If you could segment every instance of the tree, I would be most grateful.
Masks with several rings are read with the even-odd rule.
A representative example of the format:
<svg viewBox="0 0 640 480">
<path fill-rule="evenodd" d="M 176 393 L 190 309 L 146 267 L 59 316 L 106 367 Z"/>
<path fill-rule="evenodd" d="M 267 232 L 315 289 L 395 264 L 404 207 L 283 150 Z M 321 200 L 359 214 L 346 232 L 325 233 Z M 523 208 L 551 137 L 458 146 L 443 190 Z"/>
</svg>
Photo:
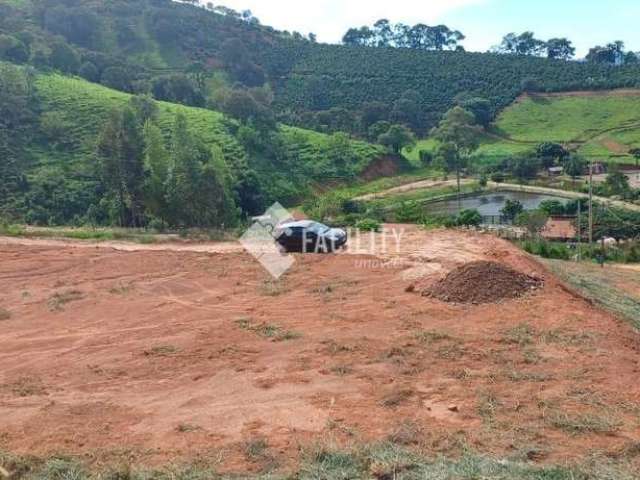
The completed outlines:
<svg viewBox="0 0 640 480">
<path fill-rule="evenodd" d="M 350 28 L 345 34 L 342 39 L 343 44 L 347 45 L 368 46 L 374 46 L 374 39 L 375 35 L 373 31 L 368 27 L 363 27 L 359 28 Z"/>
<path fill-rule="evenodd" d="M 500 45 L 494 48 L 497 53 L 508 54 L 541 56 L 544 52 L 546 48 L 546 42 L 536 39 L 533 32 L 527 31 L 519 35 L 512 33 L 507 34 L 503 39 Z"/>
<path fill-rule="evenodd" d="M 459 197 L 461 193 L 461 172 L 468 164 L 469 157 L 460 151 L 460 150 L 453 142 L 445 142 L 438 145 L 435 156 L 436 164 L 440 166 L 447 174 L 451 172 L 456 172 L 458 196 Z"/>
<path fill-rule="evenodd" d="M 34 92 L 33 87 L 25 71 L 10 64 L 0 63 L 0 216 L 11 217 L 17 213 L 17 201 L 20 192 L 24 190 L 25 184 L 23 167 L 30 159 L 25 146 L 29 140 L 32 131 L 36 130 L 36 118 L 33 99 Z"/>
<path fill-rule="evenodd" d="M 446 25 L 439 25 L 438 26 L 429 28 L 427 32 L 430 42 L 429 42 L 435 50 L 454 49 L 457 47 L 459 42 L 465 39 L 465 37 L 461 32 L 456 30 L 454 31 L 450 30 Z"/>
<path fill-rule="evenodd" d="M 80 66 L 80 60 L 78 55 L 66 42 L 59 40 L 54 42 L 51 48 L 51 54 L 49 60 L 52 67 L 66 73 L 76 73 Z"/>
<path fill-rule="evenodd" d="M 380 136 L 388 132 L 391 127 L 392 123 L 382 120 L 384 121 L 379 121 L 370 126 L 367 132 L 368 137 L 371 142 L 376 142 L 379 140 Z"/>
<path fill-rule="evenodd" d="M 177 114 L 175 121 L 170 152 L 171 157 L 166 185 L 166 198 L 169 222 L 175 226 L 217 227 L 234 224 L 236 216 L 236 208 L 225 178 L 225 172 L 220 171 L 220 164 L 225 162 L 223 158 L 214 158 L 214 153 L 200 141 L 192 136 L 186 119 L 183 114 Z M 215 155 L 221 155 L 221 151 L 217 149 Z"/>
<path fill-rule="evenodd" d="M 455 221 L 456 225 L 461 226 L 474 226 L 476 227 L 482 224 L 483 217 L 477 209 L 468 209 L 460 211 Z"/>
<path fill-rule="evenodd" d="M 590 49 L 585 59 L 590 62 L 603 64 L 616 65 L 621 64 L 624 59 L 624 42 L 620 41 L 616 41 L 603 47 L 601 46 L 597 46 Z"/>
<path fill-rule="evenodd" d="M 545 142 L 540 144 L 536 148 L 536 154 L 542 161 L 543 166 L 546 168 L 550 168 L 558 161 L 562 161 L 569 156 L 569 152 L 560 144 L 551 142 Z"/>
<path fill-rule="evenodd" d="M 488 127 L 492 119 L 492 111 L 491 102 L 485 98 L 474 97 L 462 100 L 459 104 L 460 106 L 474 115 L 476 123 L 484 128 Z"/>
<path fill-rule="evenodd" d="M 371 102 L 365 102 L 361 108 L 361 122 L 362 128 L 366 131 L 373 125 L 378 122 L 389 119 L 389 113 L 390 109 L 389 105 L 378 101 L 373 101 Z"/>
<path fill-rule="evenodd" d="M 0 34 L 0 59 L 4 59 L 14 63 L 25 63 L 29 60 L 30 52 L 26 44 L 14 36 Z"/>
<path fill-rule="evenodd" d="M 102 182 L 108 194 L 116 204 L 119 212 L 119 226 L 132 226 L 137 227 L 143 225 L 143 193 L 144 173 L 143 158 L 144 146 L 141 128 L 135 113 L 129 106 L 121 110 L 112 111 L 109 118 L 102 131 L 98 141 L 97 154 L 100 161 Z"/>
<path fill-rule="evenodd" d="M 535 93 L 541 91 L 542 88 L 539 81 L 537 79 L 530 77 L 526 77 L 521 82 L 521 88 L 522 92 L 527 93 Z"/>
<path fill-rule="evenodd" d="M 476 123 L 475 116 L 470 112 L 458 106 L 453 108 L 447 112 L 438 126 L 431 131 L 431 136 L 442 144 L 438 151 L 438 156 L 448 171 L 455 170 L 456 174 L 459 195 L 461 192 L 461 171 L 465 167 L 472 152 L 478 147 L 479 137 L 481 130 Z"/>
<path fill-rule="evenodd" d="M 158 114 L 158 106 L 156 101 L 148 94 L 144 94 L 142 95 L 135 95 L 130 98 L 129 105 L 134 111 L 140 124 L 144 125 L 149 121 L 156 121 Z"/>
<path fill-rule="evenodd" d="M 168 177 L 169 165 L 169 154 L 165 147 L 161 129 L 148 119 L 144 125 L 143 135 L 144 139 L 144 157 L 145 179 L 144 188 L 145 206 L 150 214 L 159 219 L 166 221 L 168 211 L 166 203 L 166 186 Z"/>
<path fill-rule="evenodd" d="M 117 90 L 124 91 L 131 91 L 131 79 L 128 72 L 123 68 L 116 66 L 112 66 L 105 69 L 102 73 L 100 82 L 104 85 Z"/>
<path fill-rule="evenodd" d="M 603 186 L 609 195 L 615 195 L 625 197 L 630 193 L 631 189 L 628 177 L 622 172 L 618 169 L 615 169 L 608 174 L 603 185 Z"/>
<path fill-rule="evenodd" d="M 552 38 L 546 42 L 547 58 L 554 59 L 569 60 L 575 56 L 576 50 L 571 41 L 566 38 Z"/>
<path fill-rule="evenodd" d="M 201 90 L 194 80 L 183 74 L 172 74 L 154 78 L 152 82 L 152 91 L 153 95 L 156 99 L 175 103 L 181 103 L 185 105 L 201 107 L 204 106 L 205 100 Z"/>
<path fill-rule="evenodd" d="M 353 45 L 373 47 L 390 47 L 426 50 L 456 50 L 460 48 L 459 42 L 466 38 L 460 31 L 451 29 L 445 25 L 430 26 L 423 24 L 418 24 L 410 26 L 399 23 L 394 25 L 386 19 L 381 19 L 371 27 L 365 26 L 358 28 L 351 28 L 347 31 L 342 40 L 344 45 Z"/>
<path fill-rule="evenodd" d="M 566 160 L 564 166 L 566 174 L 567 174 L 575 181 L 577 177 L 578 177 L 584 174 L 586 167 L 586 162 L 583 158 L 576 155 L 573 155 Z"/>
<path fill-rule="evenodd" d="M 90 82 L 98 82 L 100 79 L 100 73 L 98 69 L 94 63 L 87 61 L 81 65 L 78 74 L 83 78 Z"/>
<path fill-rule="evenodd" d="M 556 200 L 543 200 L 539 206 L 539 210 L 545 212 L 548 216 L 563 215 L 567 213 L 565 206 L 562 201 Z"/>
<path fill-rule="evenodd" d="M 539 235 L 546 225 L 548 221 L 548 215 L 544 211 L 538 210 L 534 210 L 532 211 L 526 211 L 519 214 L 515 220 L 516 225 L 521 226 L 526 228 L 530 235 L 535 237 Z"/>
<path fill-rule="evenodd" d="M 416 140 L 414 134 L 406 126 L 395 124 L 390 126 L 387 132 L 382 134 L 378 138 L 378 143 L 383 145 L 389 147 L 394 154 L 400 154 L 403 148 L 412 145 L 414 145 Z"/>
<path fill-rule="evenodd" d="M 529 179 L 535 178 L 541 166 L 541 162 L 539 158 L 531 153 L 522 153 L 513 156 L 507 160 L 507 168 L 515 178 L 522 182 L 523 182 Z"/>
<path fill-rule="evenodd" d="M 253 91 L 242 89 L 236 89 L 232 90 L 226 90 L 218 92 L 216 100 L 217 106 L 227 115 L 240 121 L 245 124 L 250 124 L 262 131 L 267 131 L 275 129 L 276 123 L 273 112 L 265 99 L 258 95 Z"/>
<path fill-rule="evenodd" d="M 516 217 L 524 211 L 524 208 L 520 201 L 516 200 L 507 199 L 504 206 L 500 212 L 503 217 L 510 221 L 514 221 Z"/>
<path fill-rule="evenodd" d="M 635 159 L 637 169 L 639 166 L 640 168 L 640 148 L 635 148 L 629 151 L 629 152 Z"/>
</svg>

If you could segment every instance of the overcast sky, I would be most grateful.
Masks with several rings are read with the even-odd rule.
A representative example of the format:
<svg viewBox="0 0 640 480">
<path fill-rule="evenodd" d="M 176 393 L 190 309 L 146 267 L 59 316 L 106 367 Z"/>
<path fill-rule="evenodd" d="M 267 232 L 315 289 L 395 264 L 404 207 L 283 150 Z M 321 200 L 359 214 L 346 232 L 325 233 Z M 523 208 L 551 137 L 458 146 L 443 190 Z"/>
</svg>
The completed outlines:
<svg viewBox="0 0 640 480">
<path fill-rule="evenodd" d="M 505 33 L 532 30 L 542 39 L 563 36 L 570 38 L 578 48 L 578 54 L 583 57 L 591 46 L 619 39 L 625 41 L 630 50 L 640 50 L 640 29 L 637 25 L 640 17 L 640 1 L 636 0 L 223 0 L 212 2 L 238 10 L 250 9 L 265 24 L 284 30 L 296 30 L 302 33 L 315 32 L 321 42 L 337 43 L 349 27 L 371 24 L 381 18 L 410 24 L 421 23 L 433 24 L 437 22 L 462 31 L 468 37 L 464 44 L 468 50 L 483 51 L 498 43 Z"/>
</svg>

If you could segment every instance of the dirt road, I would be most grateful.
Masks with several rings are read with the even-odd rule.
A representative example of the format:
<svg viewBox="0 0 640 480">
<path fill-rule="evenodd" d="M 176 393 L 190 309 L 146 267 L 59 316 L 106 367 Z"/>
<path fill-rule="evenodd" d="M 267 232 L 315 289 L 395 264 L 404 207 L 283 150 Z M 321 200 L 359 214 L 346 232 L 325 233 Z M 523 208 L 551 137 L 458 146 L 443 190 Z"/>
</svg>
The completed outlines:
<svg viewBox="0 0 640 480">
<path fill-rule="evenodd" d="M 0 245 L 34 247 L 67 248 L 86 248 L 107 249 L 126 252 L 148 252 L 152 251 L 159 252 L 163 251 L 182 252 L 205 253 L 224 253 L 241 252 L 244 248 L 237 242 L 218 242 L 196 243 L 169 243 L 145 244 L 129 242 L 104 241 L 100 242 L 78 240 L 58 239 L 34 239 L 19 237 L 8 237 L 0 236 Z"/>
<path fill-rule="evenodd" d="M 411 441 L 430 454 L 459 455 L 465 448 L 505 457 L 536 448 L 535 461 L 561 463 L 585 457 L 596 451 L 614 453 L 640 441 L 639 340 L 630 327 L 565 290 L 543 267 L 508 243 L 489 236 L 448 231 L 422 232 L 413 227 L 395 226 L 403 230 L 400 245 L 383 248 L 381 235 L 365 238 L 346 255 L 296 256 L 295 266 L 279 281 L 273 281 L 254 259 L 234 246 L 181 247 L 108 244 L 89 248 L 57 243 L 0 241 L 0 450 L 35 454 L 72 453 L 98 463 L 122 459 L 147 465 L 200 458 L 217 459 L 221 471 L 258 471 L 271 459 L 285 466 L 298 460 L 300 448 L 327 439 L 338 444 L 384 440 L 408 422 L 417 427 Z M 407 292 L 409 284 L 420 289 L 456 266 L 475 260 L 493 260 L 547 279 L 543 290 L 518 300 L 480 306 L 457 306 Z M 266 441 L 265 455 L 254 457 L 247 454 L 248 443 Z M 583 428 L 585 417 L 598 424 L 598 429 Z M 373 255 L 365 253 L 372 243 L 377 245 Z"/>
</svg>

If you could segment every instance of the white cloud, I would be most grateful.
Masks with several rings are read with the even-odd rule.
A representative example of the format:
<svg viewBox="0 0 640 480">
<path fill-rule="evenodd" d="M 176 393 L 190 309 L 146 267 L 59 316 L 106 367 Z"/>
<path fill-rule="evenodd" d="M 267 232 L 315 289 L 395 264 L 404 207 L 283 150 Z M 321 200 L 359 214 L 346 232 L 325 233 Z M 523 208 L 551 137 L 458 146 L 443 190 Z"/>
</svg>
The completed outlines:
<svg viewBox="0 0 640 480">
<path fill-rule="evenodd" d="M 425 23 L 436 22 L 446 13 L 462 7 L 486 3 L 486 0 L 367 0 L 316 0 L 312 1 L 296 0 L 223 0 L 221 4 L 240 11 L 249 9 L 265 24 L 280 29 L 305 33 L 313 32 L 317 34 L 320 42 L 338 42 L 349 27 L 369 25 L 382 18 L 386 18 L 393 22 L 416 23 L 420 22 Z"/>
</svg>

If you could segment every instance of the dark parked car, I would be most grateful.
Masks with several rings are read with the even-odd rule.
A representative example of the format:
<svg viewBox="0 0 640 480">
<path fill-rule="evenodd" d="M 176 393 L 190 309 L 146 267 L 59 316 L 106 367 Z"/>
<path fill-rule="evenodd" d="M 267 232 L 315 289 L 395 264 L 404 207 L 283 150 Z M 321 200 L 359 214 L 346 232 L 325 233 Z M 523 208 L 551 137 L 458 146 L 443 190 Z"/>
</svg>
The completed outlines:
<svg viewBox="0 0 640 480">
<path fill-rule="evenodd" d="M 288 222 L 278 226 L 275 233 L 276 242 L 287 252 L 318 253 L 326 253 L 333 252 L 345 246 L 347 239 L 347 232 L 341 229 L 332 228 L 317 222 L 305 220 L 305 221 Z"/>
</svg>

